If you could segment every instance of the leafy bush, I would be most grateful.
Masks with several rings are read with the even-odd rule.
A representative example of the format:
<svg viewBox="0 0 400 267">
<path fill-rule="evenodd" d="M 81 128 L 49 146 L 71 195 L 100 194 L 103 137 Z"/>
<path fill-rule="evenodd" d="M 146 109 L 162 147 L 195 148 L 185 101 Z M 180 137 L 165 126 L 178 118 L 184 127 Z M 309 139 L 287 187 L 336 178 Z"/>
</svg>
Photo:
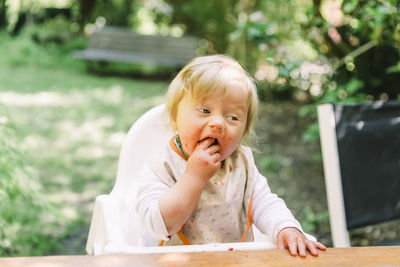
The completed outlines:
<svg viewBox="0 0 400 267">
<path fill-rule="evenodd" d="M 53 19 L 46 20 L 42 23 L 38 24 L 33 24 L 28 26 L 28 30 L 26 30 L 33 40 L 40 44 L 53 43 L 64 44 L 75 38 L 78 34 L 79 29 L 79 25 L 77 23 L 71 22 L 62 16 L 58 16 Z"/>
<path fill-rule="evenodd" d="M 8 62 L 11 66 L 32 65 L 46 66 L 50 66 L 54 63 L 52 57 L 43 49 L 37 45 L 34 41 L 29 38 L 21 38 L 23 37 L 12 38 L 5 33 L 2 33 L 4 39 L 6 39 L 4 43 L 0 44 L 2 51 L 9 51 L 0 59 Z M 51 51 L 53 47 L 47 47 L 50 48 L 46 51 Z"/>
<path fill-rule="evenodd" d="M 288 6 L 298 6 L 299 10 L 293 12 L 292 18 L 286 18 L 292 22 L 291 31 L 285 31 L 285 23 L 277 20 L 277 30 L 273 31 L 264 25 L 273 25 L 270 20 L 271 12 L 261 8 L 263 13 L 257 11 L 249 15 L 245 26 L 246 45 L 253 48 L 246 54 L 251 55 L 256 63 L 255 78 L 259 81 L 260 97 L 264 99 L 294 99 L 311 105 L 302 109 L 302 115 L 310 114 L 315 117 L 315 123 L 310 126 L 303 136 L 305 141 L 313 141 L 318 139 L 319 134 L 316 116 L 316 104 L 330 102 L 358 103 L 366 101 L 400 99 L 400 91 L 398 85 L 400 78 L 400 8 L 397 1 L 368 1 L 354 0 L 348 1 L 332 0 L 310 1 L 300 9 L 299 1 L 295 1 L 290 4 L 280 4 L 281 7 Z M 264 29 L 267 34 L 254 36 L 258 29 Z"/>
<path fill-rule="evenodd" d="M 14 256 L 21 255 L 43 255 L 48 253 L 56 248 L 56 244 L 54 234 L 56 230 L 56 226 L 53 221 L 56 216 L 56 212 L 48 201 L 43 197 L 35 170 L 29 166 L 29 160 L 20 149 L 18 139 L 15 130 L 9 125 L 7 116 L 1 115 L 0 120 L 0 229 L 0 256 L 10 255 Z"/>
<path fill-rule="evenodd" d="M 214 15 L 200 16 L 208 8 L 203 5 L 201 12 L 194 16 L 192 11 L 197 10 L 196 1 L 192 0 L 178 7 L 175 1 L 167 1 L 172 7 L 171 23 L 185 23 L 188 31 L 203 37 L 218 47 L 216 51 L 229 53 L 241 61 L 255 77 L 258 82 L 261 99 L 293 99 L 309 103 L 333 101 L 363 101 L 396 99 L 400 93 L 398 82 L 400 78 L 400 22 L 398 1 L 328 0 L 309 1 L 299 0 L 286 2 L 278 1 L 222 1 L 229 4 L 230 8 L 223 7 L 224 13 L 223 17 L 215 7 L 210 14 L 217 13 L 217 17 L 225 21 L 216 29 L 206 26 L 218 22 Z M 363 84 L 354 93 L 355 83 Z M 226 45 L 217 46 L 218 42 Z M 201 24 L 196 19 L 201 19 Z"/>
<path fill-rule="evenodd" d="M 36 67 L 40 66 L 45 67 L 55 67 L 61 64 L 79 68 L 83 63 L 73 58 L 69 55 L 73 50 L 77 50 L 85 47 L 86 41 L 81 37 L 75 37 L 62 44 L 59 44 L 51 42 L 40 44 L 33 40 L 33 36 L 36 26 L 27 26 L 19 36 L 12 37 L 7 33 L 3 31 L 0 31 L 0 38 L 4 41 L 0 43 L 0 47 L 1 51 L 6 51 L 8 52 L 1 55 L 0 60 L 8 65 L 13 67 L 24 66 L 31 66 Z"/>
<path fill-rule="evenodd" d="M 305 206 L 301 213 L 300 217 L 302 226 L 304 231 L 306 232 L 313 233 L 317 232 L 318 228 L 328 221 L 329 216 L 329 212 L 327 210 L 320 212 L 314 212 L 310 206 Z"/>
</svg>

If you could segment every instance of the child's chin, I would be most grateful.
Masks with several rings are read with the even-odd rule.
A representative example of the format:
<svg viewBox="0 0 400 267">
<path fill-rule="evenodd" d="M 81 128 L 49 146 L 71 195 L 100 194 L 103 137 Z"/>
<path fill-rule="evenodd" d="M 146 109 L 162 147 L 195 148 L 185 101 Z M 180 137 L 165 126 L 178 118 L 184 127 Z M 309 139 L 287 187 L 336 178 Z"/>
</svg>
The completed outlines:
<svg viewBox="0 0 400 267">
<path fill-rule="evenodd" d="M 222 158 L 221 162 L 222 161 L 229 157 L 234 153 L 236 149 L 232 150 L 233 151 L 229 150 L 229 151 L 223 149 L 219 152 L 221 155 L 221 160 Z"/>
<path fill-rule="evenodd" d="M 223 152 L 221 153 L 220 151 L 221 157 L 220 162 L 221 160 L 221 162 L 227 159 L 230 155 L 223 154 L 225 153 Z"/>
</svg>

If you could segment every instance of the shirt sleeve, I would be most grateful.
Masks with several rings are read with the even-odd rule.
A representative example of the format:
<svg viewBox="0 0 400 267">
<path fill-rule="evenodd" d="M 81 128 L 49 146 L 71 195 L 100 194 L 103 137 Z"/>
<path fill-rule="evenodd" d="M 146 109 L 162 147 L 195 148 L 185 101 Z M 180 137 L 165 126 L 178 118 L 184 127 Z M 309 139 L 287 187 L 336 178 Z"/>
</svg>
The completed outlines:
<svg viewBox="0 0 400 267">
<path fill-rule="evenodd" d="M 300 223 L 295 219 L 291 212 L 287 207 L 284 201 L 275 194 L 271 192 L 266 179 L 263 175 L 262 176 L 254 165 L 254 172 L 255 178 L 253 198 L 253 220 L 256 227 L 263 233 L 273 238 L 274 242 L 276 242 L 278 233 L 283 229 L 289 227 L 295 227 L 303 233 Z"/>
<path fill-rule="evenodd" d="M 158 201 L 159 197 L 170 189 L 168 185 L 162 182 L 153 172 L 147 162 L 144 166 L 140 176 L 138 187 L 137 197 L 135 205 L 136 211 L 138 215 L 140 222 L 147 232 L 151 234 L 155 239 L 169 240 L 169 235 L 164 222 L 159 208 Z"/>
</svg>

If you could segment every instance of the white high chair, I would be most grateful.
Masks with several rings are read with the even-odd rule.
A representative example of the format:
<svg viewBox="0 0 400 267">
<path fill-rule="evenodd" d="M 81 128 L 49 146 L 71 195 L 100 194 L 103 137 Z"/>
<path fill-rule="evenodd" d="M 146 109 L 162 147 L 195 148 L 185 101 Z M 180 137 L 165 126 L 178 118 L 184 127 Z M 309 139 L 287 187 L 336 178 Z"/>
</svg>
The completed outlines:
<svg viewBox="0 0 400 267">
<path fill-rule="evenodd" d="M 170 129 L 168 123 L 169 119 L 165 108 L 165 104 L 154 107 L 148 111 L 135 122 L 129 131 L 120 153 L 116 182 L 110 194 L 97 196 L 89 232 L 86 248 L 87 253 L 96 255 L 109 254 L 132 253 L 154 253 L 177 252 L 214 251 L 224 251 L 233 249 L 241 250 L 271 249 L 277 247 L 274 243 L 268 236 L 264 235 L 253 225 L 254 238 L 256 242 L 252 242 L 198 245 L 176 246 L 150 247 L 141 247 L 136 244 L 139 234 L 131 222 L 139 221 L 134 208 L 134 204 L 127 202 L 125 196 L 129 195 L 129 199 L 134 199 L 136 193 L 134 189 L 137 177 L 142 166 L 145 162 L 147 155 L 164 144 L 168 143 L 175 133 Z"/>
</svg>

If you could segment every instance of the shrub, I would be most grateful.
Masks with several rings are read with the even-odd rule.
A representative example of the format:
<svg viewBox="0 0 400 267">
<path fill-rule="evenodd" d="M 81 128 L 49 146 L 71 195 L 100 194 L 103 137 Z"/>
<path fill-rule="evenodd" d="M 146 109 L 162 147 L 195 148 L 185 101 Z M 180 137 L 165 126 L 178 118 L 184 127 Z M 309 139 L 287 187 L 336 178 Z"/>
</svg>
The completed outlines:
<svg viewBox="0 0 400 267">
<path fill-rule="evenodd" d="M 18 139 L 15 130 L 9 125 L 7 116 L 1 115 L 0 118 L 0 223 L 0 255 L 4 256 L 31 255 L 41 255 L 46 254 L 55 249 L 56 243 L 54 235 L 57 226 L 53 223 L 56 213 L 52 206 L 44 196 L 35 171 L 29 164 L 29 160 L 20 149 Z"/>
<path fill-rule="evenodd" d="M 79 25 L 76 23 L 68 21 L 66 18 L 59 16 L 52 19 L 45 20 L 43 23 L 37 24 L 32 24 L 28 26 L 26 30 L 34 41 L 40 44 L 53 43 L 64 44 L 75 38 L 78 34 L 79 29 Z"/>
<path fill-rule="evenodd" d="M 1 55 L 0 60 L 12 67 L 26 66 L 39 67 L 56 67 L 62 64 L 63 66 L 67 65 L 73 67 L 81 68 L 83 63 L 73 58 L 69 55 L 72 51 L 81 49 L 85 47 L 86 43 L 83 37 L 76 37 L 68 40 L 64 43 L 61 44 L 52 42 L 39 43 L 34 40 L 34 34 L 35 30 L 30 27 L 36 28 L 33 26 L 27 26 L 19 36 L 12 37 L 5 32 L 0 31 L 0 38 L 4 41 L 0 43 L 0 47 L 1 51 L 6 51 L 8 52 Z"/>
</svg>

